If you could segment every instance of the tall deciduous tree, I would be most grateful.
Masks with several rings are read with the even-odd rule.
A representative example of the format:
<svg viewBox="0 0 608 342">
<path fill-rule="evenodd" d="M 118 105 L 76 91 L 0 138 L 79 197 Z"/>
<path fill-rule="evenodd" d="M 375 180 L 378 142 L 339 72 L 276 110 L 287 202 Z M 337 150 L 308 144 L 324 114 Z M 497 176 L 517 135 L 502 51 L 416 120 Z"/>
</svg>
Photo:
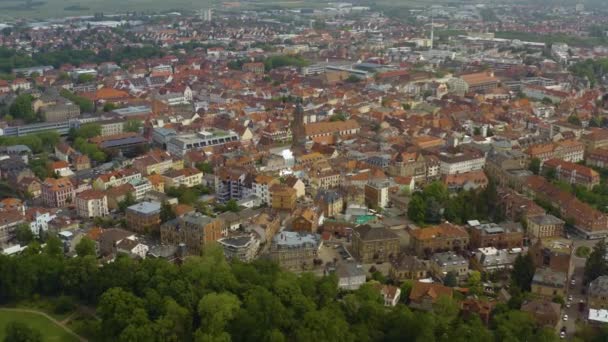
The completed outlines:
<svg viewBox="0 0 608 342">
<path fill-rule="evenodd" d="M 530 254 L 524 255 L 518 255 L 514 263 L 512 272 L 511 277 L 513 284 L 523 291 L 530 291 L 531 285 L 532 280 L 535 272 L 535 268 L 533 260 Z"/>
</svg>

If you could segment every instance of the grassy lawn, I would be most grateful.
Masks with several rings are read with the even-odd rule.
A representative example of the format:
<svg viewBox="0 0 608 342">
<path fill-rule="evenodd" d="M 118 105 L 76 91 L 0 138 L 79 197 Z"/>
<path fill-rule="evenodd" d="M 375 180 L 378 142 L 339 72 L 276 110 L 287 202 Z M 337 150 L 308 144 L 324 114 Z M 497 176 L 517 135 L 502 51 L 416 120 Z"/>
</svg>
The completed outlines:
<svg viewBox="0 0 608 342">
<path fill-rule="evenodd" d="M 0 341 L 4 340 L 5 334 L 5 328 L 8 323 L 12 321 L 17 321 L 22 322 L 35 329 L 41 332 L 45 341 L 52 341 L 65 342 L 78 341 L 76 338 L 66 332 L 61 328 L 46 318 L 40 315 L 31 313 L 0 311 Z"/>
</svg>

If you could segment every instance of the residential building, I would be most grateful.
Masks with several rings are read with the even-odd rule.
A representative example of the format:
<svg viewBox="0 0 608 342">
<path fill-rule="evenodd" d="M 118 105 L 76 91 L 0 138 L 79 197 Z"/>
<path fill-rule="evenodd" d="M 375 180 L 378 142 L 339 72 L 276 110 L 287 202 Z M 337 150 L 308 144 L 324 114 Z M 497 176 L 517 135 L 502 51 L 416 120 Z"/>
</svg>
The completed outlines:
<svg viewBox="0 0 608 342">
<path fill-rule="evenodd" d="M 171 169 L 176 170 L 180 170 L 184 168 L 184 163 L 183 159 L 173 157 L 167 152 L 155 149 L 150 151 L 146 155 L 133 159 L 133 167 L 143 175 L 163 174 Z"/>
<path fill-rule="evenodd" d="M 460 308 L 463 316 L 468 317 L 474 315 L 478 316 L 485 325 L 489 325 L 492 312 L 496 306 L 496 302 L 491 300 L 486 300 L 469 297 L 460 302 L 461 306 Z"/>
<path fill-rule="evenodd" d="M 338 286 L 340 289 L 353 291 L 359 289 L 360 286 L 366 283 L 366 273 L 363 269 L 361 265 L 351 262 L 344 262 L 336 264 L 338 265 L 335 268 L 335 273 L 338 279 Z"/>
<path fill-rule="evenodd" d="M 269 251 L 271 260 L 278 263 L 282 267 L 289 270 L 296 270 L 309 269 L 313 266 L 314 262 L 318 255 L 318 251 L 322 243 L 319 235 L 312 233 L 303 233 L 297 232 L 283 231 L 273 236 Z"/>
<path fill-rule="evenodd" d="M 506 270 L 511 269 L 514 262 L 517 257 L 521 252 L 521 248 L 507 249 L 498 249 L 494 247 L 485 247 L 483 248 L 479 248 L 474 254 L 474 256 L 477 261 L 476 265 L 479 266 L 478 271 L 492 272 L 502 270 Z"/>
<path fill-rule="evenodd" d="M 440 162 L 440 173 L 443 175 L 450 175 L 470 172 L 482 170 L 485 165 L 485 155 L 471 151 L 461 151 L 459 152 L 442 152 L 437 155 Z"/>
<path fill-rule="evenodd" d="M 569 240 L 561 238 L 545 238 L 543 239 L 538 239 L 529 249 L 529 253 L 532 257 L 537 268 L 538 267 L 544 267 L 556 272 L 560 272 L 565 273 L 569 278 L 574 270 L 574 250 L 573 243 Z"/>
<path fill-rule="evenodd" d="M 136 201 L 139 201 L 143 199 L 146 193 L 153 190 L 153 187 L 150 181 L 146 178 L 139 178 L 133 180 L 129 182 L 129 185 L 131 185 L 133 189 L 133 193 Z"/>
<path fill-rule="evenodd" d="M 105 120 L 97 122 L 101 127 L 101 136 L 108 136 L 120 134 L 124 132 L 124 123 L 127 122 L 123 119 L 112 119 L 110 120 Z"/>
<path fill-rule="evenodd" d="M 247 178 L 248 172 L 245 168 L 221 168 L 215 172 L 215 191 L 217 199 L 221 204 L 231 199 L 238 200 L 245 198 L 252 193 L 250 182 Z"/>
<path fill-rule="evenodd" d="M 75 193 L 75 189 L 73 184 L 69 178 L 48 178 L 42 183 L 41 196 L 44 204 L 48 207 L 55 208 L 64 207 L 71 203 L 74 199 Z"/>
<path fill-rule="evenodd" d="M 162 243 L 175 245 L 184 244 L 189 255 L 199 255 L 209 243 L 215 242 L 222 238 L 222 234 L 223 220 L 210 217 L 196 212 L 187 214 L 167 222 L 161 225 L 160 233 Z"/>
<path fill-rule="evenodd" d="M 551 237 L 561 237 L 564 233 L 564 229 L 565 221 L 562 220 L 550 214 L 543 214 L 545 215 L 540 215 L 528 217 L 526 221 L 527 223 L 527 232 L 529 236 L 533 238 L 540 239 Z"/>
<path fill-rule="evenodd" d="M 295 208 L 296 202 L 297 197 L 296 190 L 286 185 L 280 184 L 275 184 L 269 189 L 271 200 L 271 208 L 278 210 L 286 210 L 291 211 Z"/>
<path fill-rule="evenodd" d="M 108 207 L 107 197 L 105 193 L 98 190 L 90 189 L 76 194 L 76 208 L 78 216 L 84 218 L 88 218 L 101 217 L 105 216 L 109 214 Z"/>
<path fill-rule="evenodd" d="M 524 303 L 521 308 L 521 311 L 528 313 L 535 321 L 538 326 L 543 327 L 547 327 L 551 329 L 555 329 L 560 321 L 561 317 L 561 308 L 559 304 L 551 301 L 551 299 L 536 299 Z"/>
<path fill-rule="evenodd" d="M 395 233 L 384 227 L 373 227 L 369 225 L 362 225 L 355 228 L 352 235 L 352 251 L 355 257 L 362 263 L 381 262 L 387 262 L 398 257 L 400 246 L 399 238 Z"/>
<path fill-rule="evenodd" d="M 318 193 L 316 198 L 319 205 L 325 217 L 333 217 L 342 213 L 344 209 L 344 203 L 343 198 L 339 192 L 331 190 L 326 191 L 322 191 Z"/>
<path fill-rule="evenodd" d="M 80 115 L 80 107 L 74 104 L 70 103 L 64 104 L 58 104 L 46 106 L 41 109 L 41 112 L 46 122 L 60 122 L 76 118 Z"/>
<path fill-rule="evenodd" d="M 126 209 L 125 216 L 128 226 L 132 230 L 139 233 L 146 233 L 158 231 L 160 223 L 160 217 L 161 203 L 157 202 L 141 202 L 131 206 Z"/>
<path fill-rule="evenodd" d="M 450 251 L 448 252 L 436 253 L 431 256 L 430 263 L 431 272 L 436 278 L 444 280 L 448 273 L 454 273 L 459 280 L 463 280 L 467 276 L 469 268 L 469 262 L 465 258 Z"/>
<path fill-rule="evenodd" d="M 522 247 L 524 238 L 524 232 L 520 223 L 510 222 L 504 222 L 499 225 L 494 223 L 481 224 L 477 221 L 469 221 L 468 230 L 470 238 L 470 245 L 472 248 L 491 247 L 495 247 L 499 249 L 504 249 Z"/>
<path fill-rule="evenodd" d="M 323 219 L 322 217 L 322 213 L 320 213 L 318 208 L 308 207 L 304 208 L 300 208 L 292 214 L 293 219 L 291 223 L 291 230 L 294 231 L 301 232 L 316 233 Z"/>
<path fill-rule="evenodd" d="M 415 309 L 427 311 L 432 311 L 434 305 L 440 297 L 453 298 L 453 292 L 452 288 L 444 286 L 440 284 L 423 282 L 418 281 L 413 284 L 409 297 L 409 306 Z"/>
<path fill-rule="evenodd" d="M 132 257 L 138 258 L 145 259 L 147 254 L 149 250 L 148 246 L 142 243 L 134 236 L 130 236 L 117 242 L 115 247 L 117 253 L 123 253 L 128 255 Z"/>
<path fill-rule="evenodd" d="M 400 299 L 401 289 L 393 285 L 379 284 L 377 287 L 383 299 L 384 306 L 389 307 L 393 307 L 397 305 Z"/>
<path fill-rule="evenodd" d="M 253 194 L 262 200 L 262 202 L 269 206 L 272 205 L 270 189 L 273 186 L 280 183 L 279 180 L 271 176 L 263 175 L 257 175 L 254 180 L 252 184 L 253 190 Z M 297 196 L 297 190 L 296 192 L 296 198 Z"/>
<path fill-rule="evenodd" d="M 586 165 L 591 167 L 608 168 L 608 149 L 604 148 L 596 149 L 587 153 L 585 161 Z"/>
<path fill-rule="evenodd" d="M 248 235 L 244 235 L 222 238 L 217 241 L 223 248 L 224 254 L 227 260 L 238 260 L 244 262 L 249 262 L 254 260 L 260 247 L 260 240 L 253 233 Z"/>
<path fill-rule="evenodd" d="M 430 255 L 436 252 L 447 251 L 451 250 L 457 252 L 466 249 L 469 244 L 469 235 L 465 229 L 459 226 L 447 222 L 436 226 L 429 227 L 422 229 L 414 229 L 409 231 L 410 239 L 410 246 L 418 257 L 419 256 Z"/>
<path fill-rule="evenodd" d="M 389 271 L 389 277 L 398 282 L 406 280 L 417 280 L 427 278 L 430 268 L 427 261 L 417 258 L 419 257 L 402 254 L 399 257 L 391 261 L 391 265 Z"/>
<path fill-rule="evenodd" d="M 141 173 L 134 169 L 126 168 L 120 170 L 107 173 L 101 175 L 96 178 L 93 182 L 93 188 L 99 190 L 107 190 L 111 188 L 117 187 L 124 184 L 131 183 L 132 181 L 141 179 L 142 177 Z"/>
<path fill-rule="evenodd" d="M 366 203 L 369 207 L 379 209 L 383 209 L 387 207 L 389 203 L 389 192 L 390 184 L 387 180 L 382 182 L 371 182 L 365 185 L 364 191 Z"/>
<path fill-rule="evenodd" d="M 568 288 L 567 283 L 568 278 L 566 272 L 557 272 L 548 268 L 536 268 L 536 270 L 531 283 L 531 293 L 537 295 L 544 297 L 551 300 L 557 296 L 566 297 Z"/>
<path fill-rule="evenodd" d="M 587 307 L 595 309 L 608 309 L 608 276 L 603 275 L 597 278 L 589 283 L 587 293 Z"/>
<path fill-rule="evenodd" d="M 598 172 L 588 167 L 574 163 L 556 159 L 549 159 L 542 164 L 542 173 L 547 173 L 553 170 L 557 179 L 573 185 L 579 185 L 588 189 L 592 188 L 600 183 L 600 176 Z"/>
<path fill-rule="evenodd" d="M 176 169 L 170 170 L 163 174 L 164 183 L 167 188 L 183 186 L 190 187 L 201 185 L 203 180 L 203 173 L 195 168 L 185 168 L 178 170 Z"/>
<path fill-rule="evenodd" d="M 337 143 L 337 139 L 345 139 L 357 134 L 361 128 L 357 121 L 350 119 L 351 120 L 330 122 L 327 121 L 310 123 L 304 125 L 304 131 L 306 139 L 311 140 L 318 143 L 333 144 Z"/>
<path fill-rule="evenodd" d="M 24 217 L 20 212 L 16 211 L 8 211 L 0 213 L 0 246 L 7 246 L 11 240 L 15 237 L 15 232 L 19 224 L 24 223 Z"/>
</svg>

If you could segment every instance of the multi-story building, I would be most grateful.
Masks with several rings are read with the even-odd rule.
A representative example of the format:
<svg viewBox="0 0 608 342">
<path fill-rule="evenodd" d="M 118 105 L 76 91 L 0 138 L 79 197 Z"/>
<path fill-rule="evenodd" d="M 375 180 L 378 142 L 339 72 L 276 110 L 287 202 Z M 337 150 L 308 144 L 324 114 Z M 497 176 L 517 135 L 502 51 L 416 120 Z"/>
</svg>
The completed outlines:
<svg viewBox="0 0 608 342">
<path fill-rule="evenodd" d="M 586 165 L 593 167 L 606 168 L 608 167 L 608 149 L 601 148 L 603 149 L 596 149 L 592 151 L 588 152 L 585 161 Z"/>
<path fill-rule="evenodd" d="M 324 216 L 328 217 L 332 217 L 338 215 L 342 213 L 344 209 L 344 201 L 342 196 L 336 191 L 329 190 L 327 191 L 323 191 L 317 194 L 316 200 L 320 207 L 323 212 Z"/>
<path fill-rule="evenodd" d="M 218 241 L 223 248 L 226 259 L 231 260 L 239 260 L 245 262 L 249 262 L 255 259 L 258 250 L 260 245 L 260 240 L 253 234 L 245 235 L 222 238 Z"/>
<path fill-rule="evenodd" d="M 410 230 L 410 246 L 418 256 L 429 255 L 437 252 L 446 251 L 459 251 L 468 247 L 469 243 L 469 235 L 464 228 L 446 222 L 436 226 L 419 229 Z"/>
<path fill-rule="evenodd" d="M 101 129 L 101 135 L 104 136 L 108 136 L 120 134 L 124 132 L 124 123 L 127 122 L 123 119 L 112 119 L 110 120 L 105 120 L 97 122 L 100 125 Z"/>
<path fill-rule="evenodd" d="M 430 266 L 432 274 L 439 279 L 445 279 L 448 273 L 454 273 L 458 279 L 463 280 L 467 276 L 469 268 L 469 263 L 467 259 L 450 251 L 451 252 L 447 252 L 437 253 L 433 254 L 430 259 Z"/>
<path fill-rule="evenodd" d="M 401 254 L 398 258 L 391 261 L 391 266 L 389 270 L 389 277 L 394 280 L 399 282 L 405 280 L 416 280 L 426 278 L 428 275 L 430 268 L 427 262 L 415 256 L 411 256 L 406 254 Z"/>
<path fill-rule="evenodd" d="M 297 198 L 297 194 L 295 189 L 286 185 L 282 184 L 276 184 L 270 187 L 271 206 L 273 209 L 280 210 L 287 210 L 292 211 L 295 207 Z"/>
<path fill-rule="evenodd" d="M 91 189 L 78 193 L 76 196 L 76 206 L 77 212 L 79 217 L 86 218 L 102 217 L 108 215 L 108 206 L 107 197 L 105 193 L 98 190 Z"/>
<path fill-rule="evenodd" d="M 15 232 L 19 224 L 24 223 L 24 218 L 19 211 L 10 211 L 8 212 L 2 212 L 0 215 L 0 246 L 6 246 L 15 236 Z"/>
<path fill-rule="evenodd" d="M 597 278 L 589 283 L 587 293 L 587 304 L 589 308 L 598 309 L 608 309 L 608 276 L 603 275 Z"/>
<path fill-rule="evenodd" d="M 140 172 L 134 169 L 127 168 L 103 174 L 97 177 L 93 182 L 93 188 L 99 190 L 106 190 L 110 188 L 117 187 L 124 184 L 131 183 L 132 181 L 141 179 L 142 176 Z"/>
<path fill-rule="evenodd" d="M 427 311 L 432 311 L 438 299 L 442 297 L 453 298 L 453 289 L 437 283 L 432 283 L 417 281 L 413 285 L 409 297 L 409 306 L 415 309 Z"/>
<path fill-rule="evenodd" d="M 140 179 L 135 179 L 129 182 L 129 183 L 133 188 L 133 193 L 136 201 L 142 200 L 147 192 L 152 191 L 153 189 L 152 183 L 146 178 L 138 178 Z"/>
<path fill-rule="evenodd" d="M 61 178 L 57 179 L 53 178 L 47 178 L 42 184 L 42 200 L 47 207 L 64 207 L 69 204 L 74 200 L 75 193 L 75 189 L 73 184 L 69 178 Z"/>
<path fill-rule="evenodd" d="M 269 206 L 272 205 L 271 198 L 270 188 L 276 184 L 279 184 L 279 180 L 271 176 L 263 175 L 257 175 L 254 180 L 252 184 L 253 192 L 256 196 L 262 200 L 262 202 Z"/>
<path fill-rule="evenodd" d="M 215 172 L 215 192 L 218 201 L 222 203 L 232 199 L 235 200 L 240 200 L 252 194 L 251 184 L 251 180 L 249 176 L 249 172 L 245 169 L 232 167 L 234 168 L 221 168 Z"/>
<path fill-rule="evenodd" d="M 162 243 L 174 245 L 184 244 L 189 255 L 200 255 L 205 246 L 222 238 L 223 220 L 206 216 L 200 213 L 196 212 L 187 214 L 167 222 L 161 225 L 160 234 Z"/>
<path fill-rule="evenodd" d="M 552 271 L 566 274 L 568 278 L 571 276 L 574 270 L 574 258 L 573 256 L 574 250 L 572 242 L 569 240 L 558 238 L 548 238 L 544 239 L 538 239 L 536 243 L 529 247 L 529 253 L 533 259 L 536 267 L 541 267 L 546 268 Z"/>
<path fill-rule="evenodd" d="M 59 122 L 71 119 L 76 118 L 80 115 L 80 109 L 77 105 L 70 103 L 64 104 L 59 104 L 47 106 L 41 109 L 41 112 L 46 122 Z"/>
<path fill-rule="evenodd" d="M 185 169 L 177 170 L 173 169 L 168 171 L 162 175 L 164 180 L 165 187 L 169 188 L 174 187 L 178 187 L 182 185 L 187 187 L 191 187 L 196 186 L 202 184 L 203 177 L 203 173 L 197 169 L 193 168 L 183 168 Z"/>
<path fill-rule="evenodd" d="M 387 207 L 389 203 L 389 194 L 390 182 L 386 181 L 380 182 L 371 182 L 365 185 L 364 191 L 366 204 L 370 207 L 373 208 L 383 209 Z"/>
<path fill-rule="evenodd" d="M 270 258 L 284 268 L 290 270 L 298 270 L 309 269 L 313 266 L 314 262 L 318 255 L 318 251 L 322 243 L 319 234 L 294 232 L 286 231 L 282 231 L 274 236 L 270 248 Z"/>
<path fill-rule="evenodd" d="M 443 175 L 456 174 L 482 170 L 485 165 L 485 155 L 471 151 L 463 151 L 454 153 L 444 152 L 439 153 L 437 156 L 440 162 L 440 173 Z"/>
<path fill-rule="evenodd" d="M 575 229 L 588 238 L 600 238 L 608 236 L 608 216 L 605 214 L 576 198 L 573 194 L 562 190 L 549 182 L 544 177 L 538 176 L 530 176 L 525 181 L 522 190 L 531 197 L 536 197 L 551 204 L 555 208 L 559 210 L 561 216 L 571 220 Z"/>
<path fill-rule="evenodd" d="M 537 144 L 529 147 L 526 152 L 531 158 L 537 158 L 544 162 L 550 159 L 559 159 L 570 162 L 576 163 L 584 159 L 585 145 L 577 140 L 563 140 L 558 142 Z"/>
<path fill-rule="evenodd" d="M 309 140 L 319 143 L 332 144 L 336 143 L 336 138 L 347 138 L 357 134 L 361 128 L 359 124 L 356 120 L 352 120 L 329 122 L 328 121 L 309 123 L 304 125 L 305 137 Z"/>
<path fill-rule="evenodd" d="M 493 247 L 500 249 L 504 249 L 520 247 L 523 245 L 524 234 L 523 229 L 520 223 L 511 222 L 507 222 L 499 224 L 492 223 L 482 224 L 475 221 L 469 223 L 468 230 L 470 238 L 470 245 L 472 248 Z"/>
<path fill-rule="evenodd" d="M 140 233 L 146 233 L 158 231 L 160 223 L 160 218 L 161 204 L 158 202 L 141 202 L 131 206 L 126 209 L 125 217 L 129 228 L 134 231 Z"/>
<path fill-rule="evenodd" d="M 143 175 L 159 174 L 163 174 L 171 169 L 180 170 L 184 168 L 184 159 L 172 157 L 168 152 L 156 149 L 149 152 L 144 156 L 133 159 L 133 167 Z"/>
<path fill-rule="evenodd" d="M 531 287 L 531 293 L 551 300 L 557 296 L 566 297 L 568 288 L 567 285 L 567 274 L 563 272 L 557 272 L 548 268 L 537 268 L 532 280 Z"/>
<path fill-rule="evenodd" d="M 524 303 L 521 307 L 521 311 L 528 313 L 535 321 L 537 325 L 543 327 L 547 327 L 551 329 L 555 329 L 560 321 L 561 317 L 561 308 L 560 304 L 552 302 L 551 299 L 536 299 Z"/>
<path fill-rule="evenodd" d="M 462 79 L 466 85 L 466 91 L 471 92 L 475 92 L 490 91 L 496 89 L 498 86 L 499 82 L 498 78 L 495 77 L 493 72 L 478 72 L 480 73 L 465 74 L 460 76 L 460 79 Z"/>
<path fill-rule="evenodd" d="M 231 142 L 239 141 L 239 135 L 232 131 L 224 131 L 215 129 L 206 129 L 206 130 L 193 134 L 186 134 L 178 135 L 170 139 L 167 144 L 167 151 L 172 154 L 179 156 L 185 155 L 187 151 L 225 144 Z"/>
<path fill-rule="evenodd" d="M 381 262 L 387 262 L 399 256 L 400 243 L 399 238 L 395 233 L 384 227 L 372 227 L 368 225 L 364 225 L 354 228 L 352 236 L 352 250 L 355 257 L 362 263 Z"/>
<path fill-rule="evenodd" d="M 565 221 L 562 220 L 550 214 L 543 214 L 545 215 L 540 215 L 528 217 L 526 221 L 527 223 L 527 232 L 530 237 L 539 239 L 551 237 L 558 237 L 563 236 L 564 230 Z"/>
<path fill-rule="evenodd" d="M 570 184 L 574 184 L 584 186 L 589 190 L 600 183 L 600 177 L 599 173 L 592 169 L 578 164 L 557 159 L 549 159 L 543 163 L 542 168 L 543 173 L 546 173 L 553 169 L 557 178 Z"/>
</svg>

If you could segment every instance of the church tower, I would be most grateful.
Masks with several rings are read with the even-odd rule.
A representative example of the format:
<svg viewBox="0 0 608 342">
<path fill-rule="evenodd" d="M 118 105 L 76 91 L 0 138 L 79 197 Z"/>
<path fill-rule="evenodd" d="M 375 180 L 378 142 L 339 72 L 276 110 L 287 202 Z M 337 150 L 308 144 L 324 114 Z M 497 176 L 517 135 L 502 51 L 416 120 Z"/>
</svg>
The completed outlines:
<svg viewBox="0 0 608 342">
<path fill-rule="evenodd" d="M 292 152 L 296 155 L 301 155 L 305 153 L 306 135 L 304 125 L 305 125 L 304 118 L 304 110 L 300 101 L 299 100 L 295 108 L 293 120 L 291 124 L 292 140 Z"/>
</svg>

